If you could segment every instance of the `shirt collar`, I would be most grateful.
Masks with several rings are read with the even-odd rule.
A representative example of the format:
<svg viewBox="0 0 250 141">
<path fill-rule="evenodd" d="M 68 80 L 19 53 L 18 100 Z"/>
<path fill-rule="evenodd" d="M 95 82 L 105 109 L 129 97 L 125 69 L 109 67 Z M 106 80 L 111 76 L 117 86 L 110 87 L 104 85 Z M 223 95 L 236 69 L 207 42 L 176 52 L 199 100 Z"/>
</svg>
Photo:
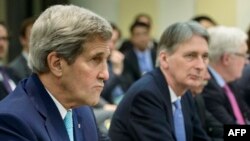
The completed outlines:
<svg viewBox="0 0 250 141">
<path fill-rule="evenodd" d="M 214 77 L 216 82 L 218 83 L 220 87 L 223 87 L 226 83 L 220 74 L 214 69 L 210 66 L 208 66 L 209 71 L 211 72 L 213 77 Z"/>
<path fill-rule="evenodd" d="M 137 56 L 140 58 L 150 53 L 150 49 L 148 49 L 148 48 L 143 51 L 141 51 L 136 48 L 134 48 L 134 50 Z"/>
<path fill-rule="evenodd" d="M 170 93 L 171 103 L 174 103 L 177 99 L 181 99 L 181 96 L 178 96 L 178 98 L 175 92 L 174 92 L 172 88 L 168 85 L 169 91 Z"/>
<path fill-rule="evenodd" d="M 24 51 L 22 51 L 22 54 L 26 61 L 27 59 L 28 61 L 28 53 Z"/>
<path fill-rule="evenodd" d="M 46 89 L 46 90 L 54 102 L 59 111 L 62 118 L 63 119 L 64 119 L 67 113 L 67 111 L 59 101 Z"/>
</svg>

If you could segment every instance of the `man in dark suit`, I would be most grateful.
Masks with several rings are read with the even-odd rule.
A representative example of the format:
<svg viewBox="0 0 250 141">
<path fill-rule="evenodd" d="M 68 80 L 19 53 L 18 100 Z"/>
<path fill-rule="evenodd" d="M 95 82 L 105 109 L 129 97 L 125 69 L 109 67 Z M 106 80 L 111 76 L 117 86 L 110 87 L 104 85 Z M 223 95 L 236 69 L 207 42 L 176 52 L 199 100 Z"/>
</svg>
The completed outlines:
<svg viewBox="0 0 250 141">
<path fill-rule="evenodd" d="M 143 75 L 148 72 L 154 69 L 155 68 L 156 52 L 156 48 L 152 47 L 149 46 L 150 38 L 149 33 L 150 29 L 149 25 L 140 22 L 136 22 L 131 26 L 130 30 L 132 38 L 131 39 L 132 46 L 130 48 L 125 54 L 124 65 L 124 71 L 122 75 L 126 78 L 126 79 L 124 87 L 126 91 L 135 81 L 137 81 Z"/>
<path fill-rule="evenodd" d="M 8 31 L 4 22 L 0 22 L 0 100 L 1 100 L 11 92 L 13 91 L 16 86 L 17 83 L 19 79 L 11 69 L 6 66 L 8 50 L 9 46 L 8 35 Z"/>
<path fill-rule="evenodd" d="M 43 12 L 33 25 L 30 38 L 30 50 L 29 63 L 33 73 L 29 78 L 22 80 L 13 92 L 0 102 L 0 140 L 47 141 L 97 141 L 102 140 L 99 133 L 91 106 L 97 104 L 104 85 L 104 81 L 108 79 L 107 59 L 110 54 L 108 43 L 111 37 L 112 28 L 106 20 L 92 12 L 83 8 L 71 5 L 54 5 Z"/>
<path fill-rule="evenodd" d="M 233 83 L 239 87 L 241 91 L 240 90 L 241 94 L 241 98 L 245 101 L 249 108 L 250 106 L 250 93 L 249 95 L 250 91 L 250 64 L 246 64 L 243 70 L 243 72 L 241 78 L 240 77 L 237 81 L 233 82 Z"/>
<path fill-rule="evenodd" d="M 223 141 L 223 124 L 218 121 L 207 109 L 205 105 L 205 102 L 201 94 L 204 88 L 207 84 L 211 77 L 207 69 L 206 71 L 203 82 L 200 86 L 191 88 L 190 90 L 194 98 L 195 107 L 196 107 L 198 115 L 201 121 L 202 126 L 205 130 L 210 138 L 214 141 Z"/>
<path fill-rule="evenodd" d="M 111 54 L 108 61 L 109 73 L 109 78 L 106 82 L 105 80 L 105 85 L 101 95 L 106 101 L 112 104 L 116 104 L 117 105 L 122 98 L 124 94 L 124 91 L 125 89 L 123 85 L 127 78 L 122 76 L 122 74 L 124 70 L 124 55 L 119 51 L 118 51 L 116 46 L 121 37 L 121 32 L 117 25 L 113 23 L 111 23 L 112 29 L 113 29 L 112 33 L 112 37 L 109 46 L 110 46 Z"/>
<path fill-rule="evenodd" d="M 147 36 L 149 39 L 147 40 L 147 44 L 149 48 L 157 49 L 155 48 L 157 48 L 157 44 L 159 44 L 155 41 L 156 40 L 152 38 L 150 34 L 152 29 L 153 23 L 152 18 L 146 13 L 140 13 L 136 15 L 134 21 L 131 23 L 133 23 L 131 27 L 132 27 L 135 23 L 143 23 L 147 25 Z M 126 54 L 126 52 L 133 48 L 134 45 L 133 40 L 133 38 L 137 35 L 135 35 L 133 30 L 131 29 L 133 28 L 130 28 L 131 39 L 127 39 L 122 43 L 120 48 L 119 49 L 122 53 Z"/>
<path fill-rule="evenodd" d="M 22 51 L 20 55 L 12 61 L 9 65 L 11 69 L 15 71 L 15 72 L 20 78 L 21 79 L 28 77 L 31 73 L 31 71 L 29 67 L 28 66 L 28 61 L 29 43 L 31 29 L 35 21 L 35 19 L 31 17 L 26 19 L 22 22 L 20 33 L 20 42 L 22 47 Z"/>
<path fill-rule="evenodd" d="M 205 29 L 195 22 L 189 22 L 185 23 L 176 23 L 167 28 L 167 29 L 163 34 L 160 41 L 158 51 L 159 51 L 157 63 L 159 67 L 145 75 L 132 85 L 119 105 L 113 116 L 109 133 L 112 140 L 117 141 L 169 141 L 191 141 L 195 140 L 204 141 L 209 140 L 204 130 L 203 130 L 194 106 L 192 95 L 187 90 L 201 84 L 208 61 L 208 35 Z M 175 104 L 180 101 L 182 103 L 177 106 Z M 176 112 L 182 112 L 176 116 L 175 117 Z"/>
<path fill-rule="evenodd" d="M 211 78 L 208 82 L 202 93 L 205 103 L 207 109 L 217 120 L 223 124 L 246 124 L 250 118 L 249 113 L 249 109 L 239 96 L 239 88 L 232 84 L 228 86 L 228 84 L 241 77 L 243 68 L 247 60 L 247 47 L 246 43 L 247 37 L 246 33 L 240 29 L 235 27 L 231 27 L 217 26 L 219 27 L 210 28 L 208 29 L 210 36 L 209 54 L 210 56 L 209 71 Z"/>
</svg>

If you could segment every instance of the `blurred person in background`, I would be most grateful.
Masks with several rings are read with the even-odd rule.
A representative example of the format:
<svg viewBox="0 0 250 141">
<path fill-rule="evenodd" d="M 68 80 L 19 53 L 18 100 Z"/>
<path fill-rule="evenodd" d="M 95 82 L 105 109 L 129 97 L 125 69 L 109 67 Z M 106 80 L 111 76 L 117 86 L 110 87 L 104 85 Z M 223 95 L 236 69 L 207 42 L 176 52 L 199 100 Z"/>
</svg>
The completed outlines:
<svg viewBox="0 0 250 141">
<path fill-rule="evenodd" d="M 28 61 L 29 45 L 29 41 L 30 37 L 31 29 L 36 19 L 31 17 L 24 20 L 21 25 L 20 31 L 20 35 L 19 39 L 22 47 L 22 51 L 20 55 L 15 58 L 9 65 L 10 68 L 15 71 L 15 72 L 19 77 L 21 79 L 28 77 L 31 73 L 31 69 L 28 66 Z"/>
<path fill-rule="evenodd" d="M 211 27 L 217 26 L 217 23 L 210 17 L 206 15 L 198 15 L 200 16 L 196 16 L 192 18 L 192 20 L 197 22 L 200 23 L 203 27 L 207 29 Z"/>
<path fill-rule="evenodd" d="M 147 25 L 148 25 L 148 29 L 149 29 L 148 33 L 149 39 L 147 43 L 147 46 L 150 48 L 154 48 L 156 51 L 157 46 L 157 42 L 151 37 L 151 33 L 153 22 L 152 24 L 152 19 L 149 14 L 144 13 L 140 13 L 136 15 L 132 25 L 135 23 L 143 23 Z M 132 37 L 133 39 L 132 35 L 133 36 L 131 33 L 131 38 L 124 41 L 119 49 L 122 53 L 126 54 L 126 52 L 133 48 L 134 45 L 132 41 L 133 40 Z"/>
<path fill-rule="evenodd" d="M 205 102 L 201 94 L 204 88 L 207 84 L 211 77 L 208 71 L 209 70 L 205 70 L 204 77 L 201 83 L 202 84 L 197 87 L 194 87 L 190 89 L 191 92 L 194 98 L 195 105 L 203 128 L 207 133 L 209 137 L 210 137 L 212 141 L 223 141 L 223 136 L 224 132 L 223 128 L 223 124 L 218 121 L 210 112 L 206 109 Z"/>
<path fill-rule="evenodd" d="M 247 124 L 250 118 L 249 111 L 250 111 L 246 104 L 240 97 L 238 89 L 240 89 L 235 85 L 227 85 L 234 81 L 242 76 L 242 71 L 247 61 L 247 52 L 248 48 L 246 43 L 247 37 L 246 33 L 240 29 L 236 27 L 216 26 L 217 27 L 209 28 L 208 31 L 210 36 L 209 51 L 209 60 L 210 62 L 208 67 L 211 78 L 208 82 L 203 91 L 201 95 L 203 96 L 205 102 L 206 108 L 217 120 L 223 124 L 238 124 L 243 125 Z"/>
<path fill-rule="evenodd" d="M 105 82 L 104 90 L 103 90 L 101 95 L 104 99 L 110 103 L 114 104 L 118 104 L 120 100 L 121 100 L 125 92 L 125 88 L 124 84 L 125 84 L 127 78 L 123 77 L 124 67 L 124 60 L 125 56 L 118 50 L 117 50 L 116 46 L 118 42 L 121 38 L 121 32 L 119 28 L 113 23 L 111 23 L 112 28 L 113 28 L 111 41 L 109 45 L 111 50 L 111 54 L 108 61 L 109 71 L 110 78 L 106 81 Z"/>
<path fill-rule="evenodd" d="M 156 54 L 156 48 L 151 48 L 147 45 L 150 39 L 149 32 L 149 27 L 148 25 L 144 23 L 137 22 L 132 25 L 130 29 L 131 35 L 131 41 L 133 44 L 132 49 L 128 50 L 126 54 L 125 53 L 124 66 L 124 77 L 126 77 L 126 89 L 128 89 L 131 85 L 145 74 L 155 68 Z"/>
<path fill-rule="evenodd" d="M 119 51 L 116 48 L 117 43 L 121 37 L 121 32 L 117 26 L 113 23 L 111 23 L 112 29 L 112 36 L 109 45 L 111 53 L 108 59 L 108 61 L 109 79 L 104 82 L 104 88 L 101 94 L 101 96 L 100 100 L 96 106 L 94 106 L 94 111 L 97 121 L 97 123 L 100 129 L 103 133 L 107 134 L 112 116 L 115 110 L 117 105 L 120 101 L 122 98 L 124 94 L 124 92 L 122 88 L 122 81 L 123 83 L 122 77 L 123 67 L 124 69 L 123 63 L 124 55 Z"/>
<path fill-rule="evenodd" d="M 247 34 L 249 38 L 247 39 L 248 51 L 247 52 L 249 55 L 250 56 L 250 26 L 249 27 L 247 31 Z M 250 57 L 249 57 L 248 56 L 248 61 L 250 59 Z M 248 62 L 248 63 L 249 63 L 250 62 Z"/>
<path fill-rule="evenodd" d="M 7 58 L 9 47 L 9 35 L 7 29 L 7 28 L 4 22 L 0 21 L 0 100 L 1 100 L 11 92 L 15 89 L 16 85 L 18 82 L 19 78 L 10 68 L 6 66 Z"/>
<path fill-rule="evenodd" d="M 242 76 L 234 82 L 233 83 L 239 87 L 239 90 L 236 91 L 238 92 L 238 91 L 241 93 L 241 97 L 246 103 L 250 110 L 250 64 L 248 64 L 246 65 L 245 66 L 243 70 Z"/>
</svg>

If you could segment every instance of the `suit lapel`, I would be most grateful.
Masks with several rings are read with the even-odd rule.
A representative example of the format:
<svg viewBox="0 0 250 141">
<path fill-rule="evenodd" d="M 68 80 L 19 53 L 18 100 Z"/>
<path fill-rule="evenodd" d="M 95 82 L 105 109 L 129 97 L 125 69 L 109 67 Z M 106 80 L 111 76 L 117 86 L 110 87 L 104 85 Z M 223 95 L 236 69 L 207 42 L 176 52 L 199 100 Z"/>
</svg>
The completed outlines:
<svg viewBox="0 0 250 141">
<path fill-rule="evenodd" d="M 185 125 L 186 139 L 188 140 L 193 138 L 189 135 L 193 135 L 192 134 L 193 129 L 190 127 L 192 127 L 191 123 L 192 124 L 190 117 L 192 116 L 190 115 L 192 111 L 190 111 L 189 104 L 187 100 L 188 100 L 188 92 L 187 92 L 182 96 L 181 101 L 182 109 L 184 120 Z"/>
<path fill-rule="evenodd" d="M 82 131 L 83 126 L 82 123 L 83 123 L 82 119 L 78 117 L 78 114 L 76 110 L 73 110 L 73 117 L 74 131 L 74 138 L 75 140 L 73 141 L 85 141 L 85 137 L 84 137 L 82 132 L 83 130 Z"/>
<path fill-rule="evenodd" d="M 69 141 L 69 138 L 61 116 L 59 112 L 59 111 L 51 98 L 47 92 L 36 74 L 32 74 L 32 75 L 27 81 L 27 85 L 25 85 L 30 87 L 25 87 L 26 90 L 28 95 L 33 103 L 34 106 L 40 114 L 41 114 L 45 121 L 45 125 L 44 125 L 47 130 L 51 140 L 65 141 Z"/>
<path fill-rule="evenodd" d="M 8 94 L 8 93 L 2 81 L 0 79 L 0 100 L 1 100 L 7 96 Z"/>
<path fill-rule="evenodd" d="M 98 141 L 98 136 L 96 124 L 93 113 L 90 108 L 89 106 L 82 106 L 82 107 L 75 109 L 74 114 L 75 112 L 74 119 L 77 122 L 74 122 L 75 137 L 79 138 L 76 140 L 79 141 Z"/>
<path fill-rule="evenodd" d="M 51 113 L 47 115 L 45 125 L 52 140 L 69 141 L 69 137 L 65 127 L 64 123 L 58 110 L 57 107 L 53 106 L 54 107 L 50 107 L 52 108 L 48 110 L 48 113 Z"/>
<path fill-rule="evenodd" d="M 138 78 L 142 77 L 141 76 L 141 73 L 139 65 L 139 59 L 138 59 L 134 50 L 131 50 L 131 56 L 128 58 L 132 60 L 129 62 L 132 62 L 132 64 L 131 64 L 133 67 Z"/>
<path fill-rule="evenodd" d="M 173 116 L 172 105 L 170 97 L 170 93 L 168 88 L 168 84 L 165 79 L 165 78 L 162 73 L 160 69 L 158 68 L 156 68 L 153 72 L 154 80 L 156 81 L 157 85 L 161 91 L 161 95 L 162 93 L 164 98 L 165 97 L 166 98 L 164 103 L 166 104 L 167 111 L 166 112 L 168 119 L 167 119 L 170 125 L 172 130 L 172 134 L 175 135 L 174 130 L 175 132 L 174 125 Z"/>
<path fill-rule="evenodd" d="M 221 86 L 220 88 L 220 86 L 215 79 L 212 73 L 210 72 L 209 71 L 211 78 L 208 82 L 207 86 L 205 86 L 211 89 L 216 89 L 214 90 L 219 92 L 218 95 L 219 93 L 218 97 L 219 95 L 223 100 L 225 103 L 227 109 L 230 114 L 233 115 L 233 110 L 230 103 L 229 99 L 227 97 L 225 92 Z"/>
</svg>

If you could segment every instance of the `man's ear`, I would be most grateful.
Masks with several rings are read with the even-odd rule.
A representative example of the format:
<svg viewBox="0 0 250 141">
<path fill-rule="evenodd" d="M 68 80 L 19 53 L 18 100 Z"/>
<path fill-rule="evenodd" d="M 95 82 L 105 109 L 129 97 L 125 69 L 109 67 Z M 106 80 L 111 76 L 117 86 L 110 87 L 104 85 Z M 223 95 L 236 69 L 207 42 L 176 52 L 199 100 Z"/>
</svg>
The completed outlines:
<svg viewBox="0 0 250 141">
<path fill-rule="evenodd" d="M 161 51 L 159 55 L 159 59 L 161 66 L 165 69 L 167 69 L 169 65 L 168 62 L 169 64 L 168 60 L 168 56 L 167 52 L 163 51 Z"/>
<path fill-rule="evenodd" d="M 62 64 L 60 56 L 59 58 L 56 52 L 52 52 L 48 54 L 47 59 L 48 66 L 50 70 L 55 76 L 60 77 L 62 74 Z"/>
<path fill-rule="evenodd" d="M 224 53 L 221 57 L 221 61 L 223 65 L 228 65 L 228 62 L 229 64 L 231 57 L 230 59 L 230 54 L 228 53 Z"/>
</svg>

